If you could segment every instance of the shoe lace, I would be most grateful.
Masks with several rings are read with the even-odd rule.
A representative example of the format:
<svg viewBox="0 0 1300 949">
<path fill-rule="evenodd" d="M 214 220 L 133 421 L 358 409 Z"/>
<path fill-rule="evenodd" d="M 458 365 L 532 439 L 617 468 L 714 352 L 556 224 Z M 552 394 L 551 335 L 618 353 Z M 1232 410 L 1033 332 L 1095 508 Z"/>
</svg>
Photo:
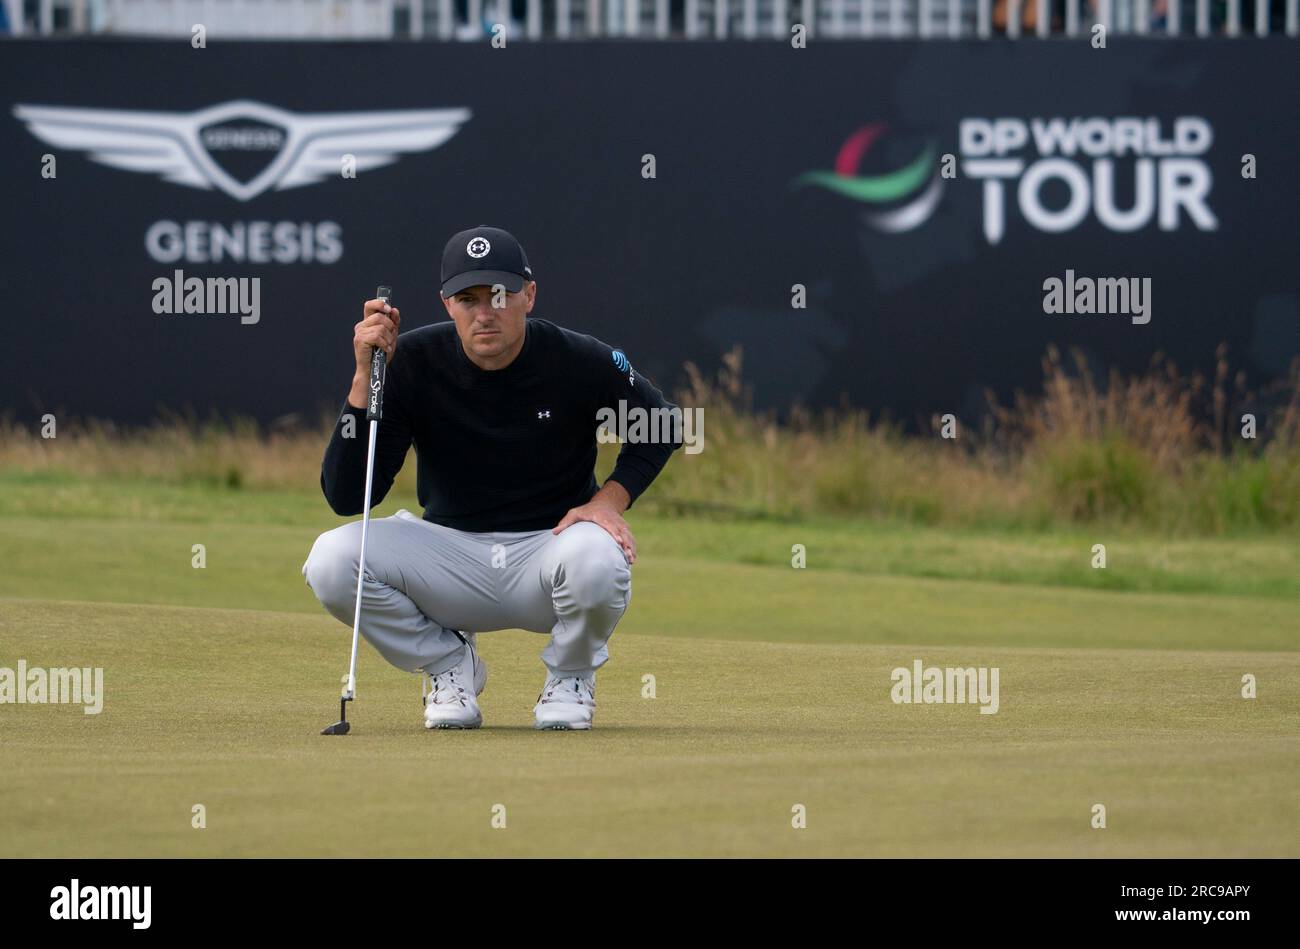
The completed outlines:
<svg viewBox="0 0 1300 949">
<path fill-rule="evenodd" d="M 453 668 L 442 673 L 430 676 L 431 690 L 425 700 L 426 704 L 449 704 L 460 701 L 465 693 L 465 689 L 460 684 L 456 677 L 457 669 Z"/>
<path fill-rule="evenodd" d="M 572 704 L 583 704 L 594 705 L 594 680 L 577 676 L 550 676 L 538 698 L 539 705 L 554 702 L 564 702 Z"/>
</svg>

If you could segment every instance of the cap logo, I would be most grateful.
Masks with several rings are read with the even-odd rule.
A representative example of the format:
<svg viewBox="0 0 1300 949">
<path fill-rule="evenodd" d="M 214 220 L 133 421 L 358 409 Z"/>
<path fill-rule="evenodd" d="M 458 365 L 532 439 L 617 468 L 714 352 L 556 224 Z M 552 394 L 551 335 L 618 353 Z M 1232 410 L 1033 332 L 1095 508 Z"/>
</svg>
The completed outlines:
<svg viewBox="0 0 1300 949">
<path fill-rule="evenodd" d="M 485 257 L 489 252 L 491 248 L 490 242 L 486 239 L 482 237 L 475 237 L 469 241 L 466 247 L 466 252 L 471 258 L 478 259 Z"/>
</svg>

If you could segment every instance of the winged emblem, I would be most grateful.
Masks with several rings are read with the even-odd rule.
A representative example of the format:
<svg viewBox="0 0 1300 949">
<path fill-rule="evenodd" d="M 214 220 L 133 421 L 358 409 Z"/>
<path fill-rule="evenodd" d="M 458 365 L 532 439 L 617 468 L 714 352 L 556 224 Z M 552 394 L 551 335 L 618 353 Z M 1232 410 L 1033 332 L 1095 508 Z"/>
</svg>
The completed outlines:
<svg viewBox="0 0 1300 949">
<path fill-rule="evenodd" d="M 280 190 L 314 184 L 341 173 L 344 155 L 353 155 L 357 173 L 395 163 L 402 154 L 432 150 L 450 139 L 473 114 L 466 108 L 322 113 L 296 113 L 250 100 L 239 100 L 188 112 L 135 111 L 17 104 L 12 111 L 36 138 L 56 148 L 85 151 L 93 161 L 119 169 L 156 175 L 171 183 L 206 190 L 216 188 L 243 202 L 271 189 Z M 242 179 L 222 157 L 231 152 L 255 152 L 261 166 Z"/>
</svg>

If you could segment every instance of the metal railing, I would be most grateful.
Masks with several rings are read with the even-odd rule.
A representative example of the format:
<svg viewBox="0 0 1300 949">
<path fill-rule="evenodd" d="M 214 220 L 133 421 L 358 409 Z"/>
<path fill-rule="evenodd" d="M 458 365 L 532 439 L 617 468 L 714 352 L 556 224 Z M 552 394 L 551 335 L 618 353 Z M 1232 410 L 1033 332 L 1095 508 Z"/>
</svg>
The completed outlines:
<svg viewBox="0 0 1300 949">
<path fill-rule="evenodd" d="M 1300 0 L 3 0 L 11 32 L 18 35 L 66 35 L 185 36 L 201 23 L 212 37 L 484 40 L 498 34 L 508 41 L 582 38 L 789 40 L 794 26 L 803 25 L 807 39 L 967 38 L 1084 37 L 1098 23 L 1114 34 L 1185 36 L 1300 36 Z"/>
</svg>

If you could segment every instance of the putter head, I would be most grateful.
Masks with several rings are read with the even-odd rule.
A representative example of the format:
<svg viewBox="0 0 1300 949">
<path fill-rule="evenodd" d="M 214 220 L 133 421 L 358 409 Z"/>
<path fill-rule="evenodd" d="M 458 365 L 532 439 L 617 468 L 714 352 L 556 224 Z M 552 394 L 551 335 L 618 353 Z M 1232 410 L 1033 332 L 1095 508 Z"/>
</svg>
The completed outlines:
<svg viewBox="0 0 1300 949">
<path fill-rule="evenodd" d="M 322 730 L 321 735 L 345 735 L 349 733 L 350 729 L 350 724 L 346 719 L 346 706 L 347 702 L 352 700 L 351 697 L 345 694 L 341 699 L 340 704 L 340 720 Z"/>
</svg>

